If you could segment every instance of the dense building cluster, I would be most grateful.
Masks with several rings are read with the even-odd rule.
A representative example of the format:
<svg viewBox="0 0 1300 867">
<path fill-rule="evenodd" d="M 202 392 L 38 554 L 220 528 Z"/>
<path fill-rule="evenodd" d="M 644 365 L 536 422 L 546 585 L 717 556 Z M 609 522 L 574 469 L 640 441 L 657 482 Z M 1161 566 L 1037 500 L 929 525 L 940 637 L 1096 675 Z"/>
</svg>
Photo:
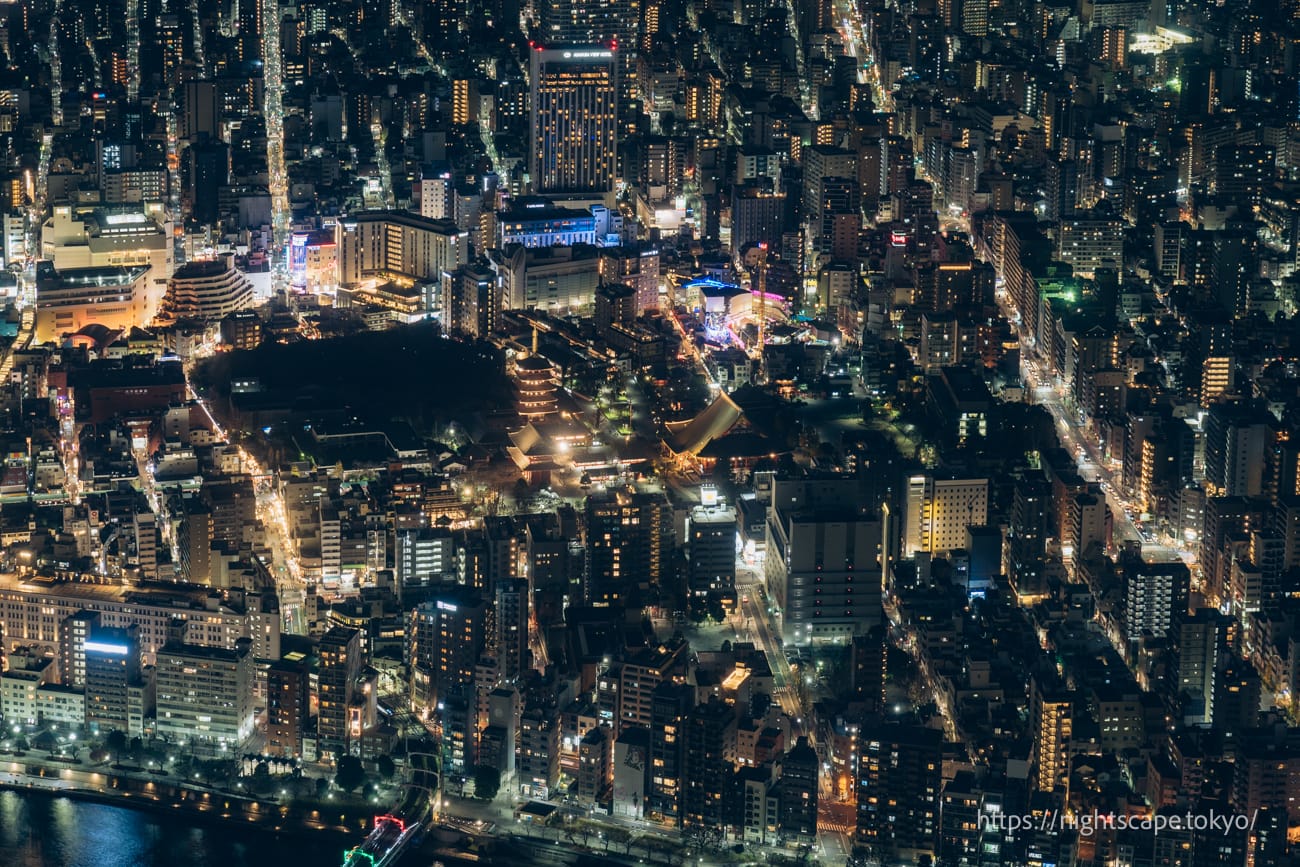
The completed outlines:
<svg viewBox="0 0 1300 867">
<path fill-rule="evenodd" d="M 654 829 L 694 857 L 864 865 L 1284 865 L 1300 832 L 1300 78 L 1300 4 L 1259 0 L 1060 0 L 531 0 L 18 0 L 0 4 L 0 439 L 0 711 L 9 741 L 141 739 L 209 758 L 263 755 L 315 774 L 396 759 L 438 782 L 419 809 L 467 811 L 498 781 L 517 818 L 601 832 Z"/>
</svg>

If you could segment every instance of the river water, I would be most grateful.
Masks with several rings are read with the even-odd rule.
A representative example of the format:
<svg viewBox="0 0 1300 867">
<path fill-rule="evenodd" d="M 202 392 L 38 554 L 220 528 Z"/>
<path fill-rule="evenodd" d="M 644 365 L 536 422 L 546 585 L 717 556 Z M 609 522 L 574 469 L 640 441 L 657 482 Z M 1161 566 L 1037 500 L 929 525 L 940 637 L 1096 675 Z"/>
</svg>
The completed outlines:
<svg viewBox="0 0 1300 867">
<path fill-rule="evenodd" d="M 142 811 L 44 794 L 0 790 L 0 865 L 7 867 L 336 867 L 342 863 L 344 843 L 339 835 L 282 835 L 214 822 L 197 824 L 153 811 Z"/>
</svg>

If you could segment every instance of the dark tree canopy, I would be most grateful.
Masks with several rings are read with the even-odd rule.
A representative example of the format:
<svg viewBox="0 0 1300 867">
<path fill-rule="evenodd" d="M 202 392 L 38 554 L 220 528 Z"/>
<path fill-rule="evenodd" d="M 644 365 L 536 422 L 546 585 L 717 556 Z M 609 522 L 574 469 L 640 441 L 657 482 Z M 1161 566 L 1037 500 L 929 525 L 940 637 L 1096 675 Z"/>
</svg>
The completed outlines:
<svg viewBox="0 0 1300 867">
<path fill-rule="evenodd" d="M 345 409 L 365 422 L 380 423 L 396 418 L 409 421 L 417 432 L 429 434 L 436 425 L 508 403 L 513 397 L 500 352 L 489 344 L 444 339 L 434 324 L 419 324 L 378 332 L 364 332 L 350 336 L 285 344 L 267 342 L 253 350 L 220 353 L 202 362 L 193 379 L 225 402 L 233 379 L 257 379 L 265 399 L 276 399 L 293 409 L 318 413 Z"/>
<path fill-rule="evenodd" d="M 365 779 L 365 772 L 360 760 L 353 756 L 344 756 L 339 761 L 335 781 L 339 788 L 347 792 L 351 792 L 361 786 Z"/>
<path fill-rule="evenodd" d="M 483 800 L 491 800 L 495 798 L 500 788 L 500 772 L 495 768 L 485 765 L 478 765 L 475 770 L 475 788 L 476 796 Z"/>
</svg>

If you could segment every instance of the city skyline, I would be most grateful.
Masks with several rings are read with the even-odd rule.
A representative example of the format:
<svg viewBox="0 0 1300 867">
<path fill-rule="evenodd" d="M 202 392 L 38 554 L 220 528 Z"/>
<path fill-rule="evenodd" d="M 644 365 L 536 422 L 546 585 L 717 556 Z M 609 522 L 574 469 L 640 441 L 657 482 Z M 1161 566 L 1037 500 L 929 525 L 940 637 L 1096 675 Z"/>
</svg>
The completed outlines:
<svg viewBox="0 0 1300 867">
<path fill-rule="evenodd" d="M 85 858 L 83 829 L 106 829 L 98 864 L 178 863 L 174 840 L 191 829 L 197 861 L 269 864 L 235 829 L 302 840 L 303 859 L 359 867 L 475 862 L 966 867 L 1283 866 L 1297 862 L 1300 797 L 1300 12 L 1296 0 L 1005 0 L 221 0 L 17 0 L 0 4 L 0 806 L 0 860 L 58 865 Z"/>
</svg>

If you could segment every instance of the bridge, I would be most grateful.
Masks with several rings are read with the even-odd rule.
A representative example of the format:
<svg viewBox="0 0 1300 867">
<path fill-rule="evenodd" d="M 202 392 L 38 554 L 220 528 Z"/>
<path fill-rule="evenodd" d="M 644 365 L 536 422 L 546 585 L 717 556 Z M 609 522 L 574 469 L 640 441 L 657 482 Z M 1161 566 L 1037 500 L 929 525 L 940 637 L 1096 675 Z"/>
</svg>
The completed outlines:
<svg viewBox="0 0 1300 867">
<path fill-rule="evenodd" d="M 429 768 L 428 759 L 437 757 L 424 753 L 412 753 L 407 757 L 411 761 L 412 779 L 406 784 L 400 804 L 389 813 L 376 815 L 372 831 L 360 845 L 346 851 L 341 867 L 390 867 L 397 862 L 409 844 L 418 837 L 425 821 L 438 799 L 437 774 Z"/>
<path fill-rule="evenodd" d="M 409 843 L 417 834 L 422 825 L 420 821 L 408 821 L 392 814 L 384 814 L 375 816 L 374 828 L 362 844 L 344 853 L 343 867 L 388 867 L 396 862 Z"/>
</svg>

